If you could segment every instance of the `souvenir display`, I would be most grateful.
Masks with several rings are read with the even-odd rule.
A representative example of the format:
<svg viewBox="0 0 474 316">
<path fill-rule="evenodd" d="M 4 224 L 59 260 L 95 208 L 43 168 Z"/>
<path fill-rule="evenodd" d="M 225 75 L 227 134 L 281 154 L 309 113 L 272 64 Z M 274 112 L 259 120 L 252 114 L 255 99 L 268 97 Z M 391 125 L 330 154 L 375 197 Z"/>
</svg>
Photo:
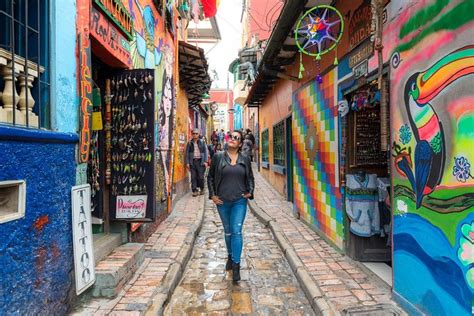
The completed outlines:
<svg viewBox="0 0 474 316">
<path fill-rule="evenodd" d="M 102 180 L 103 182 L 101 171 L 100 144 L 99 136 L 100 132 L 99 128 L 94 128 L 94 124 L 92 124 L 91 138 L 87 171 L 88 182 L 91 186 L 91 211 L 93 216 L 99 218 L 103 217 L 102 193 Z M 101 113 L 102 109 L 101 98 L 101 92 L 99 88 L 94 88 L 92 101 L 93 105 L 93 113 Z"/>
<path fill-rule="evenodd" d="M 111 77 L 110 81 L 110 105 L 111 109 L 110 136 L 111 149 L 110 153 L 111 167 L 111 218 L 116 219 L 134 221 L 144 221 L 154 218 L 154 192 L 153 188 L 154 180 L 154 110 L 154 81 L 153 70 L 130 70 Z"/>
<path fill-rule="evenodd" d="M 317 81 L 322 84 L 322 78 L 319 71 L 321 56 L 335 49 L 335 55 L 334 64 L 338 65 L 337 52 L 337 46 L 342 37 L 344 26 L 344 21 L 340 12 L 332 6 L 324 5 L 320 5 L 312 8 L 304 13 L 298 22 L 295 32 L 295 41 L 300 53 L 300 68 L 299 77 L 301 80 L 304 69 L 302 61 L 302 54 L 316 57 L 316 61 L 318 69 Z"/>
<path fill-rule="evenodd" d="M 387 165 L 387 159 L 386 152 L 380 151 L 380 110 L 379 106 L 374 108 L 365 108 L 364 110 L 355 112 L 355 121 L 354 150 L 355 166 Z"/>
</svg>

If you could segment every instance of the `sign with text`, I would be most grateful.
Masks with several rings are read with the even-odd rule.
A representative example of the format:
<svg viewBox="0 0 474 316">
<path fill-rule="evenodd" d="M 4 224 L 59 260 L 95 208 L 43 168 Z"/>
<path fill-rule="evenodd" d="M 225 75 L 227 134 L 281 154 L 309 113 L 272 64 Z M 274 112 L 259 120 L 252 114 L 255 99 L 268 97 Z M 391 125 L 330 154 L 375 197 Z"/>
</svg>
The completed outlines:
<svg viewBox="0 0 474 316">
<path fill-rule="evenodd" d="M 118 59 L 124 66 L 131 67 L 132 65 L 131 61 L 130 46 L 129 42 L 109 19 L 95 8 L 91 7 L 90 29 L 90 33 L 107 51 Z"/>
<path fill-rule="evenodd" d="M 351 50 L 361 43 L 371 35 L 371 31 L 372 13 L 371 4 L 370 0 L 364 0 L 361 6 L 356 9 L 352 15 L 349 22 L 349 44 Z"/>
<path fill-rule="evenodd" d="M 354 67 L 352 71 L 354 76 L 356 79 L 360 78 L 364 76 L 368 73 L 368 60 L 366 60 Z"/>
<path fill-rule="evenodd" d="M 72 189 L 72 221 L 73 241 L 75 276 L 76 294 L 79 295 L 95 283 L 95 269 L 94 256 L 92 244 L 92 232 L 90 184 L 75 186 Z"/>
<path fill-rule="evenodd" d="M 146 217 L 147 201 L 147 195 L 131 195 L 129 196 L 117 196 L 116 205 L 116 219 L 143 219 Z"/>
<path fill-rule="evenodd" d="M 350 53 L 349 60 L 349 67 L 352 68 L 357 65 L 361 63 L 364 60 L 368 59 L 373 55 L 374 51 L 374 47 L 373 43 L 369 40 L 368 40 L 363 44 L 362 44 L 356 49 Z"/>
<path fill-rule="evenodd" d="M 123 33 L 127 36 L 128 40 L 132 40 L 133 36 L 132 37 L 133 25 L 133 20 L 131 15 L 122 3 L 122 0 L 94 0 L 95 4 L 103 10 L 103 11 Z"/>
</svg>

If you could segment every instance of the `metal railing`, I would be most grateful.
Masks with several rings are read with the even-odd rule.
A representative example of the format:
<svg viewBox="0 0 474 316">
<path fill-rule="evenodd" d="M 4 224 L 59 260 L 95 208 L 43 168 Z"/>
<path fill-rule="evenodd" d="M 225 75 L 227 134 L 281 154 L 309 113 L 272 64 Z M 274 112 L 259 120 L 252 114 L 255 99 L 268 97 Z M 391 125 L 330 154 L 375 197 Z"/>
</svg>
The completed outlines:
<svg viewBox="0 0 474 316">
<path fill-rule="evenodd" d="M 0 25 L 6 26 L 0 32 L 4 31 L 3 37 L 6 41 L 0 43 L 0 83 L 4 83 L 2 88 L 0 84 L 0 123 L 4 123 L 34 128 L 49 127 L 49 114 L 44 108 L 49 101 L 50 84 L 48 80 L 42 81 L 41 77 L 45 70 L 41 65 L 41 50 L 45 40 L 49 42 L 49 38 L 41 39 L 41 22 L 50 18 L 48 14 L 42 17 L 41 10 L 47 10 L 43 13 L 48 11 L 47 1 L 38 0 L 32 5 L 33 1 L 6 1 L 0 9 Z M 36 18 L 36 27 L 31 26 L 28 20 L 30 16 Z M 30 55 L 30 48 L 37 51 Z M 42 119 L 42 115 L 48 115 Z M 45 88 L 46 92 L 41 90 Z"/>
</svg>

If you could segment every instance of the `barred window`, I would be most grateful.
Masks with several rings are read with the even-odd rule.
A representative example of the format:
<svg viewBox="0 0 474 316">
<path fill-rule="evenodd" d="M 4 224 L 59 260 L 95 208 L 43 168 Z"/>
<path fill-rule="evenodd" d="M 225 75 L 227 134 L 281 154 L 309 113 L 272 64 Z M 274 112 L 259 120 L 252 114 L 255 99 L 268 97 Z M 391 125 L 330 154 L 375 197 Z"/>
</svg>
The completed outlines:
<svg viewBox="0 0 474 316">
<path fill-rule="evenodd" d="M 50 5 L 50 0 L 0 0 L 0 7 L 0 123 L 26 126 L 34 128 L 50 128 L 50 80 L 49 67 L 50 41 L 49 37 L 50 31 L 49 27 Z"/>
<path fill-rule="evenodd" d="M 262 162 L 269 162 L 269 133 L 268 129 L 263 130 L 261 136 L 262 148 Z"/>
<path fill-rule="evenodd" d="M 273 126 L 273 163 L 274 165 L 285 166 L 285 122 L 283 119 L 282 121 L 278 123 Z"/>
</svg>

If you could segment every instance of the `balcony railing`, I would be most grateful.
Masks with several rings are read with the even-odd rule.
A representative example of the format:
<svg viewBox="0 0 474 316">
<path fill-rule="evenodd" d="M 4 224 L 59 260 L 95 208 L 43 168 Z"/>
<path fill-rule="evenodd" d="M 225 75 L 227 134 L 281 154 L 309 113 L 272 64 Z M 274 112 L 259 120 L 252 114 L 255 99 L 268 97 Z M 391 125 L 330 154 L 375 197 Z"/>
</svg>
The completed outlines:
<svg viewBox="0 0 474 316">
<path fill-rule="evenodd" d="M 36 80 L 45 69 L 30 60 L 26 61 L 23 57 L 13 54 L 10 51 L 0 48 L 0 75 L 3 80 L 3 89 L 0 93 L 0 123 L 5 123 L 30 127 L 39 128 L 39 118 L 33 111 L 35 101 L 32 95 L 31 91 L 38 80 Z"/>
</svg>

